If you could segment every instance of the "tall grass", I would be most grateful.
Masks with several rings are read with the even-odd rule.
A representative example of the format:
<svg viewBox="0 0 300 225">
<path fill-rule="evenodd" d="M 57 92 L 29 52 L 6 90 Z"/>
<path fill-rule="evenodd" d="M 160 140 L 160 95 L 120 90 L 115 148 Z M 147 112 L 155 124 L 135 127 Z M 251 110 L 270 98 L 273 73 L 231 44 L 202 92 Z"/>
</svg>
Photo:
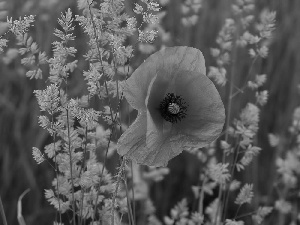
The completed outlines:
<svg viewBox="0 0 300 225">
<path fill-rule="evenodd" d="M 234 218 L 238 220 L 239 216 L 258 209 L 259 205 L 275 206 L 276 201 L 280 198 L 290 202 L 290 190 L 278 174 L 276 162 L 279 158 L 286 159 L 287 151 L 297 147 L 292 136 L 287 130 L 298 119 L 293 117 L 294 108 L 299 105 L 298 98 L 299 69 L 300 49 L 299 35 L 300 1 L 256 1 L 255 19 L 265 7 L 276 12 L 276 27 L 268 57 L 255 63 L 255 72 L 259 74 L 268 74 L 268 80 L 263 88 L 269 91 L 268 103 L 261 109 L 258 133 L 254 141 L 263 150 L 246 171 L 238 174 L 237 178 L 245 183 L 253 183 L 254 203 L 246 209 L 241 208 L 235 217 L 237 209 L 233 206 L 234 195 L 228 196 L 224 191 L 225 201 L 227 197 L 229 203 L 225 211 L 224 219 Z M 42 80 L 29 80 L 25 75 L 29 68 L 21 64 L 22 55 L 16 54 L 16 40 L 11 33 L 6 36 L 10 41 L 9 46 L 2 55 L 0 83 L 0 128 L 0 150 L 0 192 L 8 224 L 17 224 L 17 199 L 25 189 L 30 188 L 31 192 L 23 200 L 23 215 L 27 224 L 51 224 L 60 217 L 44 198 L 44 189 L 49 189 L 56 172 L 48 163 L 36 165 L 31 155 L 31 148 L 35 146 L 40 149 L 54 140 L 49 134 L 38 126 L 37 116 L 41 114 L 32 91 L 46 88 L 46 81 L 49 70 L 46 65 L 41 66 L 45 76 Z M 203 187 L 207 182 L 198 178 L 206 164 L 197 160 L 189 153 L 185 153 L 170 161 L 168 170 L 157 170 L 140 167 L 126 168 L 126 176 L 121 172 L 116 180 L 120 180 L 122 190 L 119 205 L 118 213 L 129 215 L 126 219 L 132 224 L 145 224 L 148 217 L 156 221 L 155 214 L 162 222 L 167 215 L 170 220 L 176 220 L 170 211 L 178 202 L 182 202 L 172 211 L 182 213 L 199 211 L 205 212 L 204 208 L 208 208 L 212 201 L 219 193 L 218 189 L 214 189 L 212 198 L 206 195 L 196 200 L 191 187 Z M 215 60 L 210 53 L 210 48 L 217 48 L 216 39 L 227 17 L 231 15 L 231 1 L 203 0 L 201 9 L 195 13 L 198 17 L 196 24 L 189 26 L 179 26 L 182 17 L 189 17 L 181 14 L 181 2 L 177 1 L 161 6 L 166 14 L 160 22 L 161 35 L 152 46 L 143 44 L 136 44 L 136 33 L 127 40 L 135 47 L 134 57 L 129 61 L 134 70 L 151 52 L 159 49 L 163 45 L 169 46 L 182 45 L 192 46 L 201 50 L 205 57 L 207 67 L 215 65 Z M 81 13 L 73 2 L 48 1 L 14 1 L 7 2 L 8 14 L 15 19 L 23 15 L 37 14 L 34 27 L 29 29 L 29 33 L 39 45 L 41 52 L 45 51 L 49 58 L 53 56 L 51 43 L 56 39 L 53 34 L 54 28 L 59 27 L 56 19 L 70 7 L 75 15 Z M 235 86 L 242 87 L 248 81 L 247 73 L 251 65 L 247 59 L 247 51 L 235 53 L 234 75 L 229 80 L 227 87 L 218 87 L 225 103 L 230 109 L 228 125 L 232 124 L 232 118 L 238 118 L 240 112 L 246 103 L 255 99 L 249 90 L 237 95 L 231 100 L 230 96 L 236 91 Z M 67 81 L 69 97 L 75 98 L 87 92 L 81 72 L 89 66 L 82 56 L 87 51 L 87 38 L 77 25 L 73 32 L 76 36 L 76 41 L 70 43 L 78 50 L 74 57 L 78 60 L 78 68 L 73 71 Z M 295 220 L 297 214 L 296 202 L 291 201 L 293 208 L 286 214 L 277 210 L 267 219 L 266 224 L 286 224 Z M 108 116 L 112 122 L 118 107 L 123 107 L 122 124 L 118 124 L 116 130 L 125 125 L 126 121 L 134 119 L 135 112 L 129 113 L 124 103 L 118 102 L 123 98 L 120 94 L 110 102 L 115 111 L 108 111 Z M 118 173 L 117 165 L 121 165 L 116 154 L 107 159 L 101 150 L 109 148 L 101 146 L 96 150 L 97 158 L 107 165 L 112 174 Z M 97 135 L 102 135 L 104 140 L 112 143 L 117 141 L 117 135 L 108 136 L 104 131 L 110 127 L 106 124 L 102 130 L 99 127 Z M 269 132 L 280 136 L 278 145 L 272 147 L 269 143 Z M 89 102 L 96 110 L 100 110 L 101 100 L 94 99 Z M 126 1 L 126 11 L 132 16 L 133 3 Z M 108 176 L 106 185 L 112 185 L 111 190 L 119 192 Z M 132 199 L 133 195 L 135 200 L 122 203 L 122 198 Z M 222 150 L 218 149 L 215 154 L 220 158 Z M 150 196 L 156 209 L 156 214 L 151 205 Z M 119 212 L 120 208 L 127 208 L 128 212 Z M 161 182 L 154 181 L 161 177 L 165 177 Z M 274 184 L 279 184 L 279 194 Z M 249 216 L 245 224 L 251 224 Z M 64 217 L 66 225 L 70 218 Z M 86 143 L 87 133 L 82 133 L 85 138 Z M 70 141 L 70 125 L 68 135 Z M 135 193 L 130 187 L 134 186 Z M 71 217 L 76 216 L 70 212 Z M 73 223 L 78 220 L 73 218 Z M 207 153 L 210 158 L 208 148 Z"/>
</svg>

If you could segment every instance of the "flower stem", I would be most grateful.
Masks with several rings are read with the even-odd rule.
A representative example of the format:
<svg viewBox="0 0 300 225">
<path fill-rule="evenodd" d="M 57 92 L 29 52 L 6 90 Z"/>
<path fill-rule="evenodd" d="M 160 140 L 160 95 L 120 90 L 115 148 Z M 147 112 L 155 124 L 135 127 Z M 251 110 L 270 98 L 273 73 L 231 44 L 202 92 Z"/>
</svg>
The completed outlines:
<svg viewBox="0 0 300 225">
<path fill-rule="evenodd" d="M 117 177 L 117 181 L 114 193 L 113 192 L 111 211 L 111 225 L 114 225 L 114 218 L 115 202 L 116 198 L 121 179 L 122 178 L 125 166 L 126 159 L 124 158 L 123 157 L 122 161 Z"/>
<path fill-rule="evenodd" d="M 233 158 L 233 163 L 230 172 L 230 178 L 229 185 L 230 185 L 233 179 L 235 167 L 238 159 L 239 153 L 240 155 L 240 144 L 239 146 L 240 141 L 240 137 L 239 137 L 236 143 L 235 150 Z M 224 202 L 224 206 L 222 214 L 222 218 L 225 219 L 225 217 L 227 210 L 228 203 L 229 197 L 229 187 L 228 187 L 225 193 L 224 198 L 225 198 Z"/>
<path fill-rule="evenodd" d="M 234 98 L 237 94 L 242 93 L 244 93 L 242 92 L 246 89 L 248 80 L 249 80 L 252 74 L 252 71 L 254 67 L 254 65 L 258 57 L 257 56 L 252 60 L 251 65 L 249 69 L 249 71 L 245 80 L 246 83 L 240 88 L 238 88 L 236 92 L 231 95 L 230 98 Z"/>
<path fill-rule="evenodd" d="M 203 209 L 204 193 L 204 187 L 207 181 L 207 178 L 206 175 L 203 181 L 200 194 L 199 199 L 198 211 L 199 211 L 201 217 L 203 217 Z M 198 225 L 201 225 L 201 221 L 199 221 Z"/>
<path fill-rule="evenodd" d="M 96 45 L 97 51 L 103 74 L 104 74 L 104 70 L 103 66 L 102 55 L 101 50 L 100 52 L 99 39 L 97 33 L 96 25 L 94 20 L 94 16 L 91 9 L 91 5 L 93 2 L 92 0 L 90 4 L 88 0 L 87 0 L 89 11 L 91 17 L 91 21 L 93 28 L 94 33 L 96 41 Z M 99 184 L 99 188 L 100 190 L 103 175 L 107 157 L 108 151 L 112 136 L 112 134 L 114 130 L 114 126 L 112 126 L 112 131 L 109 139 L 108 144 L 105 155 L 104 162 L 101 173 Z M 114 124 L 114 118 L 112 110 L 111 103 L 109 96 L 109 92 L 108 90 L 107 83 L 106 79 L 104 79 L 104 83 L 106 94 L 108 99 L 108 103 L 110 111 L 110 115 L 112 123 Z M 97 192 L 97 194 L 94 212 L 93 223 L 95 218 L 97 209 L 97 203 L 99 196 L 99 192 Z"/>
<path fill-rule="evenodd" d="M 4 209 L 1 198 L 1 195 L 0 197 L 0 212 L 3 223 L 3 225 L 7 225 L 7 222 L 5 214 Z"/>
<path fill-rule="evenodd" d="M 76 225 L 75 216 L 75 205 L 74 188 L 74 183 L 73 178 L 74 180 L 73 173 L 72 158 L 71 141 L 70 132 L 69 115 L 69 111 L 67 107 L 67 125 L 68 141 L 69 142 L 68 145 L 69 156 L 70 170 L 70 174 L 72 190 L 72 202 L 73 218 L 73 225 Z"/>
<path fill-rule="evenodd" d="M 225 124 L 225 132 L 226 130 L 225 137 L 225 141 L 228 142 L 229 135 L 228 131 L 230 124 L 231 115 L 232 105 L 232 98 L 231 98 L 233 90 L 234 85 L 233 84 L 234 77 L 235 73 L 235 69 L 237 52 L 236 40 L 238 35 L 238 33 L 236 33 L 235 36 L 233 43 L 232 56 L 231 73 L 230 71 L 228 80 L 230 81 L 229 84 L 229 91 L 227 95 L 227 104 L 226 108 L 227 110 L 227 114 Z M 219 217 L 219 213 L 221 213 L 221 216 L 224 209 L 224 201 L 221 200 L 225 198 L 223 191 L 223 184 L 221 184 L 219 189 L 218 198 L 220 201 L 220 203 L 217 209 L 215 222 L 213 223 L 216 225 L 217 223 L 217 218 Z M 223 152 L 222 160 L 223 165 L 226 161 L 226 157 L 224 153 Z"/>
<path fill-rule="evenodd" d="M 131 205 L 131 200 L 130 202 L 128 187 L 126 177 L 124 179 L 126 193 L 128 208 L 129 214 L 128 218 L 129 216 L 129 220 L 132 222 L 129 224 L 135 225 L 135 222 L 133 212 Z"/>
<path fill-rule="evenodd" d="M 131 174 L 132 190 L 132 196 L 133 202 L 132 200 L 133 206 L 133 220 L 134 222 L 136 218 L 135 211 L 135 201 L 134 186 L 134 180 L 133 182 L 134 178 L 133 180 L 134 176 L 132 162 L 131 160 L 130 164 L 131 170 Z"/>
<path fill-rule="evenodd" d="M 56 151 L 56 131 L 53 135 L 53 145 L 54 151 L 55 155 L 54 153 L 55 169 L 54 167 L 56 179 L 57 183 L 56 181 L 57 196 L 59 207 L 59 222 L 62 223 L 61 210 L 61 205 L 59 199 L 59 187 L 58 170 L 57 158 Z M 52 113 L 51 115 L 51 121 L 53 125 L 54 122 L 54 117 Z"/>
<path fill-rule="evenodd" d="M 240 204 L 238 207 L 238 208 L 235 215 L 234 220 L 237 218 L 239 211 L 242 205 Z"/>
<path fill-rule="evenodd" d="M 243 214 L 239 216 L 237 216 L 236 215 L 235 220 L 238 219 L 248 216 L 250 216 L 256 213 L 257 211 L 256 209 L 255 211 Z"/>
<path fill-rule="evenodd" d="M 87 145 L 88 131 L 87 126 L 88 126 L 86 123 L 85 133 L 85 137 L 84 150 L 83 154 L 84 154 L 82 163 L 79 174 L 80 174 L 81 177 L 82 173 L 83 171 L 84 173 L 85 168 L 86 159 L 87 151 Z M 83 208 L 84 192 L 84 188 L 82 186 L 81 190 L 80 209 L 79 224 L 82 224 L 82 220 L 83 220 L 82 216 Z"/>
</svg>

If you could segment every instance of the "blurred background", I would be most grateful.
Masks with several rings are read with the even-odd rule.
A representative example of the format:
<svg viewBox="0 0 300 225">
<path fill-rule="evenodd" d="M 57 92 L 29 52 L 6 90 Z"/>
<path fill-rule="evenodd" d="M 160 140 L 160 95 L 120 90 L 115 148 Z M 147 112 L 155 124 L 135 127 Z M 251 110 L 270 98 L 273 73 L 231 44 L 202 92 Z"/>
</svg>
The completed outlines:
<svg viewBox="0 0 300 225">
<path fill-rule="evenodd" d="M 33 90 L 45 88 L 45 80 L 30 80 L 25 76 L 26 68 L 20 64 L 20 58 L 3 54 L 0 60 L 0 192 L 9 224 L 17 224 L 17 200 L 24 190 L 30 187 L 30 192 L 23 198 L 23 214 L 27 224 L 52 224 L 56 211 L 44 200 L 44 189 L 49 188 L 54 175 L 50 166 L 46 164 L 37 165 L 31 154 L 33 145 L 41 148 L 50 141 L 49 136 L 38 124 L 37 117 L 40 113 Z M 268 78 L 265 89 L 269 91 L 269 101 L 262 109 L 259 133 L 257 139 L 258 144 L 263 150 L 251 167 L 244 172 L 242 179 L 248 182 L 254 182 L 256 201 L 265 203 L 272 202 L 274 197 L 273 188 L 275 177 L 275 158 L 277 154 L 268 142 L 268 134 L 273 133 L 285 136 L 292 117 L 293 110 L 300 102 L 298 85 L 300 81 L 300 0 L 256 0 L 257 17 L 265 7 L 277 13 L 277 23 L 268 58 L 260 61 L 256 69 L 258 73 L 266 73 Z M 182 45 L 192 46 L 201 50 L 206 60 L 206 66 L 214 65 L 214 61 L 210 54 L 210 47 L 216 47 L 215 39 L 225 19 L 230 13 L 230 0 L 203 0 L 202 7 L 199 11 L 197 23 L 190 27 L 184 27 L 180 25 L 180 8 L 181 0 L 173 0 L 163 8 L 167 13 L 163 20 L 161 25 L 172 37 L 165 45 L 169 46 Z M 169 209 L 184 197 L 192 198 L 191 186 L 197 182 L 199 167 L 196 159 L 187 152 L 173 159 L 169 164 L 170 172 L 163 181 L 154 184 L 151 190 L 151 195 L 159 218 L 169 214 Z M 31 31 L 33 36 L 41 49 L 51 56 L 51 42 L 55 40 L 53 31 L 57 26 L 57 19 L 67 8 L 71 8 L 74 14 L 80 14 L 76 7 L 76 1 L 70 0 L 12 0 L 7 1 L 9 13 L 13 18 L 30 14 L 37 15 L 35 25 Z M 233 82 L 238 86 L 244 84 L 246 75 L 244 72 L 248 65 L 248 59 L 244 59 L 242 53 L 236 69 L 238 75 Z M 73 87 L 71 91 L 71 96 L 80 96 L 84 90 L 85 86 L 79 69 L 72 78 Z M 75 32 L 77 39 L 75 44 L 78 52 L 79 61 L 86 50 L 84 44 L 86 40 L 79 27 Z M 235 98 L 233 102 L 233 115 L 237 115 L 247 100 L 247 93 L 240 97 Z M 134 64 L 138 65 L 146 56 L 138 54 L 135 58 Z M 134 0 L 126 0 L 127 11 L 131 11 Z M 79 67 L 85 65 L 84 61 L 80 60 Z M 220 89 L 220 93 L 224 95 L 226 90 Z"/>
</svg>

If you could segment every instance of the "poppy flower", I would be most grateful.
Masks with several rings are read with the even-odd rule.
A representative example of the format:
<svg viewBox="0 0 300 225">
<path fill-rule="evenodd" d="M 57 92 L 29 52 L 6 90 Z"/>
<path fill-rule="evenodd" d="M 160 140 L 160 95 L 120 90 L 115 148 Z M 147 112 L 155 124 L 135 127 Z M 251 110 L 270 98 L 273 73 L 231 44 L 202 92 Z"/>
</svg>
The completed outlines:
<svg viewBox="0 0 300 225">
<path fill-rule="evenodd" d="M 140 65 L 126 81 L 123 87 L 124 95 L 129 103 L 133 108 L 138 110 L 138 116 L 131 126 L 122 134 L 117 144 L 117 150 L 120 155 L 130 159 L 140 164 L 151 166 L 166 166 L 169 160 L 181 153 L 185 149 L 193 147 L 200 148 L 208 145 L 218 137 L 222 130 L 225 119 L 225 112 L 223 104 L 219 94 L 215 86 L 206 75 L 205 61 L 203 55 L 198 49 L 183 46 L 166 48 L 153 54 Z"/>
</svg>

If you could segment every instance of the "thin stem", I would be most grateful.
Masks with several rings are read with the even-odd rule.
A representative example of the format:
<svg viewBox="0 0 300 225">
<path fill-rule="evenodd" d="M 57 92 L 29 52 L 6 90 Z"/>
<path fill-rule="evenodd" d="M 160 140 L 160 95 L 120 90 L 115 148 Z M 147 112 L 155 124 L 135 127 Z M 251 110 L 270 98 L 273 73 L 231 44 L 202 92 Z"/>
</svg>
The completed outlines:
<svg viewBox="0 0 300 225">
<path fill-rule="evenodd" d="M 111 225 L 114 225 L 114 218 L 115 202 L 116 198 L 120 182 L 124 171 L 126 159 L 124 157 L 122 160 L 122 163 L 119 170 L 117 177 L 117 181 L 115 190 L 113 196 L 112 200 L 111 217 L 112 215 L 111 220 Z"/>
<path fill-rule="evenodd" d="M 235 220 L 238 219 L 243 218 L 243 217 L 252 215 L 256 213 L 257 211 L 258 210 L 251 212 L 243 214 L 239 216 L 237 216 L 236 215 Z"/>
<path fill-rule="evenodd" d="M 246 83 L 240 88 L 236 88 L 239 90 L 237 91 L 230 96 L 230 98 L 232 98 L 236 96 L 237 94 L 242 93 L 244 93 L 242 92 L 246 89 L 248 80 L 249 80 L 252 74 L 252 71 L 254 67 L 254 65 L 258 57 L 256 55 L 255 58 L 252 60 L 251 65 L 249 71 L 245 80 L 246 80 Z"/>
<path fill-rule="evenodd" d="M 201 217 L 203 217 L 203 210 L 204 194 L 204 187 L 207 181 L 207 177 L 205 176 L 203 181 L 200 194 L 199 198 L 199 202 L 198 211 Z M 199 221 L 198 225 L 201 225 L 201 221 Z"/>
<path fill-rule="evenodd" d="M 240 141 L 240 137 L 239 137 L 236 143 L 235 150 L 236 148 L 234 155 L 233 162 L 232 166 L 230 170 L 230 179 L 229 186 L 233 178 L 234 174 L 235 167 L 237 162 L 240 151 L 240 144 L 239 146 Z M 222 218 L 225 219 L 225 217 L 227 210 L 228 203 L 229 197 L 229 187 L 228 187 L 225 193 L 225 198 L 223 210 L 222 214 Z"/>
<path fill-rule="evenodd" d="M 93 1 L 90 4 L 87 0 L 89 11 L 91 17 L 91 21 L 93 28 L 94 33 L 96 41 L 96 47 L 98 55 L 99 61 L 100 62 L 103 74 L 104 74 L 103 63 L 102 58 L 102 54 L 100 50 L 99 42 L 97 32 L 96 25 L 94 20 L 94 16 L 91 9 L 91 5 Z M 100 177 L 99 186 L 99 190 L 101 185 L 101 184 L 107 157 L 109 147 L 111 140 L 112 134 L 114 129 L 114 125 L 112 128 L 112 131 L 109 138 L 108 144 L 105 155 L 104 162 L 101 173 Z M 109 95 L 108 86 L 107 88 L 107 83 L 106 79 L 104 79 L 104 83 L 106 94 L 108 99 L 108 103 L 110 112 L 111 121 L 114 122 L 113 118 L 113 114 L 110 100 Z M 95 218 L 97 209 L 97 204 L 99 196 L 99 192 L 97 192 L 97 194 L 94 212 L 93 223 Z"/>
<path fill-rule="evenodd" d="M 136 219 L 135 208 L 135 197 L 134 188 L 133 175 L 134 177 L 133 170 L 132 161 L 130 161 L 131 173 L 132 190 L 132 195 L 133 199 L 132 204 L 133 202 L 133 217 L 134 223 Z"/>
<path fill-rule="evenodd" d="M 81 194 L 80 205 L 80 212 L 78 220 L 79 220 L 78 224 L 82 224 L 83 219 L 82 216 L 83 207 L 84 193 L 84 189 L 82 186 L 81 190 Z"/>
<path fill-rule="evenodd" d="M 53 140 L 54 154 L 55 152 L 54 156 L 55 168 L 54 167 L 55 171 L 56 181 L 57 181 L 56 183 L 57 195 L 59 207 L 59 217 L 60 221 L 58 222 L 62 223 L 61 210 L 61 205 L 59 199 L 59 187 L 58 170 L 57 160 L 56 149 L 56 133 L 54 133 L 53 136 Z M 54 122 L 54 117 L 52 112 L 51 117 L 51 121 L 53 125 Z"/>
<path fill-rule="evenodd" d="M 98 39 L 96 26 L 91 9 L 91 5 L 89 3 L 89 11 L 91 16 L 91 20 L 93 28 L 96 41 L 96 46 L 98 55 L 102 70 L 102 71 L 104 75 L 103 62 L 102 57 L 102 53 L 101 53 Z M 108 103 L 110 110 L 111 121 L 112 119 L 113 121 L 113 116 L 111 104 L 109 96 L 109 90 L 108 92 L 107 82 L 105 78 L 104 81 L 104 82 L 106 94 L 108 99 Z"/>
<path fill-rule="evenodd" d="M 3 223 L 3 225 L 7 225 L 7 222 L 4 209 L 2 202 L 1 195 L 0 198 L 0 212 Z"/>
<path fill-rule="evenodd" d="M 129 216 L 128 216 L 131 222 L 130 224 L 135 225 L 135 222 L 131 206 L 129 195 L 127 182 L 126 177 L 124 179 L 126 194 L 128 206 Z"/>
<path fill-rule="evenodd" d="M 68 145 L 69 156 L 70 170 L 71 183 L 72 189 L 72 202 L 73 218 L 73 225 L 77 224 L 76 223 L 75 218 L 75 201 L 74 192 L 73 169 L 72 157 L 71 142 L 70 132 L 69 119 L 69 111 L 67 107 L 67 125 L 68 141 L 69 142 Z"/>
<path fill-rule="evenodd" d="M 115 124 L 117 120 L 117 113 L 119 109 L 120 103 L 122 99 L 122 95 L 120 99 L 119 96 L 119 85 L 117 80 L 117 97 L 119 101 L 118 109 L 116 112 L 115 118 L 114 119 L 111 103 L 109 96 L 109 93 L 107 85 L 107 81 L 105 78 L 104 81 L 105 91 L 108 99 L 108 103 L 110 111 L 110 115 L 112 123 L 112 130 L 109 139 L 105 155 L 104 162 L 101 173 L 101 175 L 99 183 L 99 188 L 101 185 L 102 179 L 106 162 L 108 151 L 112 136 L 113 132 L 114 134 Z M 96 41 L 96 47 L 98 54 L 98 55 L 102 70 L 102 72 L 105 76 L 104 71 L 102 57 L 102 52 L 101 54 L 100 47 L 97 32 L 96 25 L 94 19 L 94 17 L 91 10 L 91 5 L 93 2 L 92 0 L 90 4 L 89 4 L 87 0 L 90 16 L 91 14 L 91 21 L 93 28 L 94 33 Z M 99 192 L 97 192 L 96 202 L 94 214 L 93 221 L 94 222 L 96 211 L 97 205 L 97 201 L 99 196 Z M 115 72 L 116 72 L 117 69 L 115 64 L 114 55 L 114 50 L 113 52 L 113 60 Z M 112 0 L 112 9 L 113 7 L 114 2 Z M 102 29 L 102 27 L 99 28 Z"/>
<path fill-rule="evenodd" d="M 230 71 L 228 80 L 230 81 L 229 84 L 229 92 L 227 96 L 227 107 L 226 105 L 227 110 L 227 114 L 225 124 L 225 132 L 226 130 L 225 137 L 225 141 L 228 142 L 229 135 L 228 131 L 230 123 L 232 106 L 232 100 L 231 96 L 233 91 L 234 84 L 233 86 L 233 81 L 235 73 L 235 66 L 236 62 L 237 50 L 236 41 L 233 41 L 234 45 L 233 44 L 232 54 L 232 58 L 231 73 Z M 219 189 L 218 198 L 220 201 L 220 203 L 218 207 L 217 208 L 216 217 L 214 223 L 216 225 L 219 213 L 223 211 L 224 206 L 222 199 L 225 197 L 223 191 L 223 184 L 221 184 Z M 226 161 L 226 157 L 224 153 L 223 152 L 222 160 L 223 165 Z M 235 36 L 235 40 L 237 39 L 238 33 L 236 33 Z"/>
<path fill-rule="evenodd" d="M 69 107 L 67 103 L 66 110 L 66 114 L 67 120 L 66 124 L 67 128 L 68 142 L 69 162 L 70 166 L 70 174 L 72 193 L 71 192 L 72 200 L 72 211 L 73 211 L 72 215 L 73 221 L 72 220 L 73 225 L 76 225 L 76 212 L 74 190 L 74 183 L 73 170 L 72 153 L 71 144 L 70 127 L 69 120 L 70 122 L 69 111 Z M 65 82 L 66 86 L 65 89 L 65 93 L 68 94 L 68 73 L 67 73 L 65 78 Z M 64 44 L 67 45 L 68 40 L 66 40 L 65 39 Z M 65 31 L 65 35 L 68 35 L 66 29 Z M 65 58 L 64 60 L 64 64 L 66 62 L 67 58 Z"/>
<path fill-rule="evenodd" d="M 231 95 L 232 95 L 234 84 L 233 86 L 233 82 L 235 71 L 235 64 L 236 56 L 237 52 L 236 47 L 234 44 L 233 51 L 232 62 L 231 71 L 229 75 L 229 80 L 232 82 L 229 82 L 229 92 L 227 98 L 227 113 L 225 126 L 226 130 L 227 131 L 229 127 L 231 115 L 232 105 Z M 226 132 L 225 136 L 225 140 L 227 143 L 229 135 L 228 132 Z"/>
<path fill-rule="evenodd" d="M 80 169 L 80 173 L 79 171 L 80 177 L 82 172 L 85 168 L 86 157 L 87 149 L 87 136 L 88 134 L 87 125 L 86 123 L 85 134 L 85 139 L 84 154 L 83 152 L 84 156 L 83 161 Z M 83 208 L 84 192 L 84 188 L 82 188 L 81 191 L 81 196 L 80 209 L 79 224 L 82 224 L 82 214 Z"/>
<path fill-rule="evenodd" d="M 237 217 L 238 215 L 238 213 L 242 205 L 241 203 L 238 207 L 238 208 L 234 217 L 234 221 Z"/>
<path fill-rule="evenodd" d="M 101 185 L 104 171 L 106 163 L 108 152 L 112 136 L 113 132 L 114 134 L 115 126 L 112 126 L 112 130 L 110 134 L 106 150 L 104 160 L 102 169 L 99 183 L 99 187 Z M 94 223 L 95 213 L 96 215 L 96 210 L 97 202 L 99 197 L 99 193 L 97 193 L 96 202 L 96 204 L 94 214 L 93 221 Z M 116 120 L 117 116 L 117 115 L 116 113 L 114 120 L 113 121 L 113 125 L 114 124 L 116 123 L 114 121 Z M 120 102 L 122 98 L 123 97 L 121 97 Z"/>
<path fill-rule="evenodd" d="M 51 163 L 44 155 L 43 153 L 42 157 L 43 155 L 43 159 L 45 159 L 45 160 L 54 170 L 55 172 L 56 170 L 56 169 Z"/>
<path fill-rule="evenodd" d="M 86 159 L 87 147 L 87 138 L 88 132 L 87 125 L 86 123 L 85 132 L 85 138 L 84 149 L 83 156 L 84 156 L 82 164 L 80 170 L 79 174 L 83 173 L 82 172 L 85 168 Z"/>
<path fill-rule="evenodd" d="M 101 171 L 101 173 L 99 183 L 99 191 L 101 186 L 101 185 L 103 177 L 105 167 L 106 163 L 106 161 L 108 153 L 109 146 L 111 141 L 112 135 L 114 128 L 115 127 L 112 127 L 112 131 L 109 137 L 108 143 L 105 154 L 103 165 Z M 99 192 L 98 190 L 97 193 L 97 194 L 95 202 L 94 216 L 93 217 L 92 223 L 94 223 L 94 222 L 96 215 L 97 209 L 97 205 L 100 193 Z M 100 218 L 99 219 L 100 221 Z"/>
</svg>

